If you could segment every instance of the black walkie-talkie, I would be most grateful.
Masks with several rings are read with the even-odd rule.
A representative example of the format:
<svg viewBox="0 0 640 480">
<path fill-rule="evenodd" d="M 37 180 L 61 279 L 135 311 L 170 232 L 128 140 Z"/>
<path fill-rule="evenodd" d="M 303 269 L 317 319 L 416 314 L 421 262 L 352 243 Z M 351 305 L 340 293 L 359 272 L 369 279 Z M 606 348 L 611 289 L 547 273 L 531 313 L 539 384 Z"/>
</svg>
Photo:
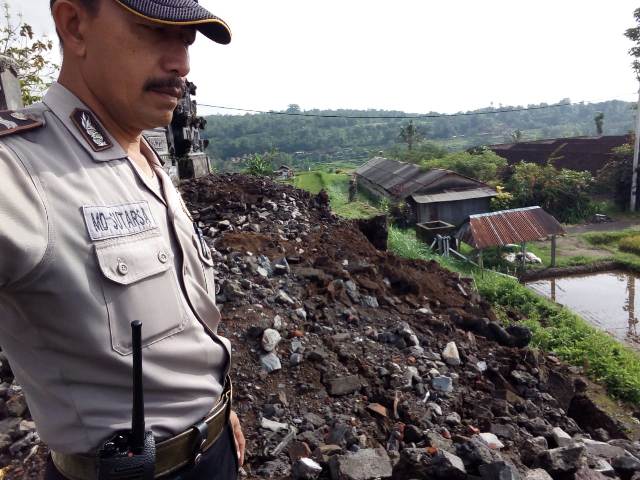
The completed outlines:
<svg viewBox="0 0 640 480">
<path fill-rule="evenodd" d="M 131 322 L 132 336 L 133 366 L 133 391 L 132 424 L 131 430 L 124 430 L 117 433 L 103 444 L 98 453 L 98 480 L 153 480 L 155 471 L 155 443 L 152 432 L 145 429 L 142 366 L 142 348 L 141 335 L 142 323 L 138 321 Z"/>
</svg>

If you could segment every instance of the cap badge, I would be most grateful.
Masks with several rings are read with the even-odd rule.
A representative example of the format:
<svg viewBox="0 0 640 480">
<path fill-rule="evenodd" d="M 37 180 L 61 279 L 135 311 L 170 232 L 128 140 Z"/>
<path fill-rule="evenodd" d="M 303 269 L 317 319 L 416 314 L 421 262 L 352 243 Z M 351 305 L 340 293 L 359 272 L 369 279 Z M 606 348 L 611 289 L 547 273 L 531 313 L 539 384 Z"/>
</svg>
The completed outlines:
<svg viewBox="0 0 640 480">
<path fill-rule="evenodd" d="M 94 151 L 102 151 L 111 148 L 112 144 L 98 122 L 90 111 L 81 109 L 76 109 L 71 115 L 71 119 Z"/>
</svg>

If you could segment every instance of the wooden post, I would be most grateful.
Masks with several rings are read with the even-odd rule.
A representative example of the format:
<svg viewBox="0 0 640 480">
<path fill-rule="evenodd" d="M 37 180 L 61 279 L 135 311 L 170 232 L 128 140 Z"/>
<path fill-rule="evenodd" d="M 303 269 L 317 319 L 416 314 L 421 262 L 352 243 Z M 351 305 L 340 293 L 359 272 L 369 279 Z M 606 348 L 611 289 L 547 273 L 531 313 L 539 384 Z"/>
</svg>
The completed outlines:
<svg viewBox="0 0 640 480">
<path fill-rule="evenodd" d="M 551 242 L 551 267 L 555 267 L 556 265 L 556 235 L 552 235 Z"/>
<path fill-rule="evenodd" d="M 481 276 L 485 275 L 484 274 L 484 270 L 483 255 L 483 250 L 479 250 L 479 257 L 478 255 L 479 266 L 481 270 Z"/>
<path fill-rule="evenodd" d="M 522 266 L 523 271 L 526 270 L 526 242 L 522 242 L 521 246 Z"/>
</svg>

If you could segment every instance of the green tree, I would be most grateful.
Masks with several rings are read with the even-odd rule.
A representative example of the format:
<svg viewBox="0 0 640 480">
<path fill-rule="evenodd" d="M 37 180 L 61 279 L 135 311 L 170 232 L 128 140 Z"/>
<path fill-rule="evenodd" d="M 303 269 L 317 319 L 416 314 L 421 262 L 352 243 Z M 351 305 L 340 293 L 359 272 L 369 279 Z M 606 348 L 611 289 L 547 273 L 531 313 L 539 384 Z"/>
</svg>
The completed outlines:
<svg viewBox="0 0 640 480">
<path fill-rule="evenodd" d="M 601 135 L 603 134 L 604 114 L 605 113 L 599 112 L 595 115 L 594 119 L 596 126 L 597 135 Z"/>
<path fill-rule="evenodd" d="M 416 126 L 414 125 L 413 120 L 410 120 L 408 124 L 402 127 L 400 131 L 399 138 L 402 142 L 406 143 L 409 151 L 411 151 L 414 145 L 421 140 L 421 135 Z"/>
<path fill-rule="evenodd" d="M 629 143 L 613 149 L 613 158 L 602 167 L 598 172 L 596 178 L 596 184 L 599 192 L 604 193 L 609 193 L 613 192 L 614 202 L 621 210 L 627 210 L 629 207 L 629 193 L 631 190 L 631 181 L 633 166 L 633 138 Z M 638 189 L 636 203 L 639 204 L 638 199 L 640 196 L 640 189 Z"/>
<path fill-rule="evenodd" d="M 632 64 L 632 68 L 639 80 L 640 80 L 640 7 L 634 11 L 633 15 L 636 22 L 636 26 L 628 29 L 625 31 L 624 35 L 636 44 L 628 50 L 633 59 Z"/>
<path fill-rule="evenodd" d="M 50 85 L 58 69 L 57 65 L 52 62 L 51 55 L 53 48 L 53 42 L 46 37 L 40 37 L 35 34 L 32 27 L 23 21 L 22 17 L 19 13 L 16 22 L 11 12 L 8 3 L 4 2 L 1 6 L 4 10 L 4 23 L 0 29 L 0 54 L 8 57 L 15 62 L 20 83 L 23 101 L 26 106 L 40 100 L 45 89 Z"/>
<path fill-rule="evenodd" d="M 577 171 L 566 169 L 559 169 L 550 164 L 541 165 L 532 163 L 521 162 L 514 166 L 513 173 L 507 184 L 508 189 L 513 195 L 513 207 L 540 206 L 553 215 L 560 221 L 569 223 L 578 222 L 596 213 L 596 209 L 591 200 L 590 189 L 594 180 L 588 171 Z"/>
<path fill-rule="evenodd" d="M 486 182 L 497 184 L 503 172 L 507 165 L 507 161 L 490 150 L 478 150 L 478 153 L 460 152 L 451 153 L 442 157 L 429 160 L 420 163 L 425 169 L 441 168 L 453 171 L 460 174 Z"/>
<path fill-rule="evenodd" d="M 511 136 L 510 136 L 513 143 L 517 143 L 521 142 L 523 137 L 523 132 L 521 131 L 523 130 L 517 129 L 511 133 Z"/>
</svg>

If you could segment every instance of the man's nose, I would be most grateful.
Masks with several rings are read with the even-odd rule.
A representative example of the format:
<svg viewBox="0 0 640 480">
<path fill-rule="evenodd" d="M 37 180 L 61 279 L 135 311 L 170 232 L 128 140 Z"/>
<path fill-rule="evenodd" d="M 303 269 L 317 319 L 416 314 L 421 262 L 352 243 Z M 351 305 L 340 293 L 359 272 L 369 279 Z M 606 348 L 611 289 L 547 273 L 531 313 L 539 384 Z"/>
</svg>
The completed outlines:
<svg viewBox="0 0 640 480">
<path fill-rule="evenodd" d="M 190 71 L 190 61 L 188 47 L 181 41 L 174 41 L 167 45 L 163 55 L 163 67 L 165 71 L 170 72 L 179 77 L 186 77 Z"/>
</svg>

